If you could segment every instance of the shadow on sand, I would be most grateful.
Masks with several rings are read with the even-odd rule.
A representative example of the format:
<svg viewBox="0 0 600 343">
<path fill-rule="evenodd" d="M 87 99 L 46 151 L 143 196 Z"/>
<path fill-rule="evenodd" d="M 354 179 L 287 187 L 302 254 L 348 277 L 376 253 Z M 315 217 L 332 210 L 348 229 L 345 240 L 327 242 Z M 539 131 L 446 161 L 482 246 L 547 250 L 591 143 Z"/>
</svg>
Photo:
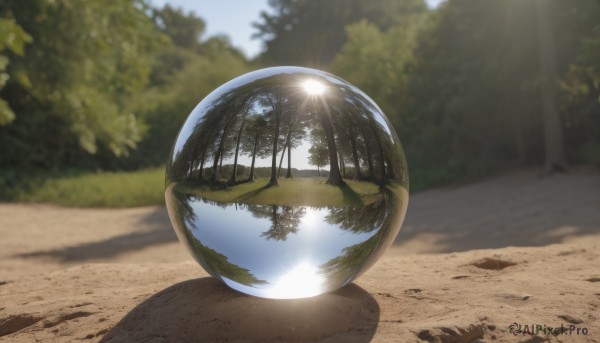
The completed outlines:
<svg viewBox="0 0 600 343">
<path fill-rule="evenodd" d="M 167 212 L 164 208 L 158 208 L 140 218 L 135 231 L 126 233 L 112 237 L 108 237 L 103 240 L 83 243 L 57 249 L 29 252 L 15 255 L 12 257 L 23 258 L 52 258 L 62 263 L 82 262 L 97 259 L 110 259 L 125 253 L 141 250 L 153 246 L 177 242 L 178 240 L 171 226 Z"/>
<path fill-rule="evenodd" d="M 380 311 L 377 301 L 363 289 L 353 284 L 347 286 L 335 292 L 307 299 L 283 300 L 262 299 L 249 296 L 231 290 L 221 282 L 213 278 L 201 278 L 178 283 L 155 294 L 129 312 L 124 318 L 103 337 L 102 342 L 149 341 L 181 342 L 188 341 L 314 341 L 326 338 L 343 341 L 349 338 L 356 342 L 369 342 L 373 337 L 379 321 Z"/>
</svg>

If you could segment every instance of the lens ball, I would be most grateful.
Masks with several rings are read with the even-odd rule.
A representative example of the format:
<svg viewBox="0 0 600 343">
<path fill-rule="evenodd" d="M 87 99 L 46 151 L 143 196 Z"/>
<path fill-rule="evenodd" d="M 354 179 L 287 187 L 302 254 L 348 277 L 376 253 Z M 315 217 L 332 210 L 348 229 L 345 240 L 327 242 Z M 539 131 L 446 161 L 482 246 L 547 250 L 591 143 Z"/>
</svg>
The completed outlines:
<svg viewBox="0 0 600 343">
<path fill-rule="evenodd" d="M 204 98 L 188 117 L 175 141 L 166 169 L 166 202 L 170 218 L 179 238 L 200 265 L 210 274 L 234 289 L 258 297 L 286 299 L 308 297 L 332 291 L 351 282 L 367 270 L 395 239 L 405 215 L 408 198 L 408 179 L 405 157 L 398 137 L 382 111 L 367 95 L 351 84 L 326 72 L 301 67 L 276 67 L 254 71 L 227 82 Z"/>
</svg>

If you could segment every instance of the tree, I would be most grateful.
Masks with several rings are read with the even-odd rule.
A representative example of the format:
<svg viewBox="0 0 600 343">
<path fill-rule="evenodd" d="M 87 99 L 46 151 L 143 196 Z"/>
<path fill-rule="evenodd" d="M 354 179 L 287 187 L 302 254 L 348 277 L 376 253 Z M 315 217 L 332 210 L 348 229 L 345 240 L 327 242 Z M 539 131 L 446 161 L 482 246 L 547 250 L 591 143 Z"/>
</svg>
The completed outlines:
<svg viewBox="0 0 600 343">
<path fill-rule="evenodd" d="M 259 114 L 255 114 L 248 120 L 248 124 L 242 142 L 242 151 L 251 156 L 251 163 L 249 176 L 247 181 L 252 182 L 254 181 L 255 173 L 255 165 L 256 157 L 266 157 L 268 153 L 265 134 L 267 129 L 267 123 L 263 116 Z"/>
<path fill-rule="evenodd" d="M 254 24 L 257 31 L 254 37 L 263 39 L 266 50 L 260 57 L 266 64 L 304 65 L 323 69 L 329 66 L 334 57 L 346 41 L 345 27 L 362 19 L 369 21 L 382 30 L 386 30 L 413 15 L 425 12 L 427 8 L 423 0 L 396 1 L 392 0 L 373 0 L 369 1 L 355 0 L 331 0 L 324 2 L 288 0 L 270 0 L 269 5 L 273 8 L 268 12 L 262 12 L 260 22 Z"/>
<path fill-rule="evenodd" d="M 152 9 L 152 17 L 156 25 L 160 31 L 168 36 L 176 46 L 188 49 L 200 49 L 200 39 L 205 30 L 205 22 L 194 14 L 194 12 L 186 13 L 180 8 L 173 8 L 168 4 L 160 9 Z"/>
<path fill-rule="evenodd" d="M 261 234 L 261 237 L 264 237 L 268 240 L 285 241 L 290 233 L 297 233 L 301 222 L 302 217 L 306 214 L 306 209 L 303 207 L 295 207 L 271 205 L 248 205 L 248 210 L 257 218 L 266 218 L 270 220 L 272 225 L 269 229 Z"/>
<path fill-rule="evenodd" d="M 220 177 L 220 164 L 224 156 L 229 150 L 225 148 L 227 143 L 225 142 L 230 142 L 228 135 L 232 126 L 236 121 L 238 116 L 244 113 L 248 113 L 244 110 L 250 98 L 249 96 L 245 96 L 242 100 L 237 98 L 238 102 L 233 101 L 226 98 L 221 100 L 224 107 L 218 107 L 213 109 L 213 113 L 218 113 L 221 115 L 225 114 L 227 119 L 221 122 L 221 127 L 213 127 L 213 129 L 217 129 L 221 132 L 218 147 L 214 154 L 214 160 L 212 170 L 213 170 L 212 179 L 213 182 L 219 181 Z"/>
<path fill-rule="evenodd" d="M 350 231 L 354 233 L 359 233 L 372 232 L 376 230 L 385 230 L 384 224 L 389 215 L 393 212 L 393 207 L 390 200 L 385 197 L 388 195 L 382 195 L 382 197 L 375 202 L 366 206 L 353 207 L 355 206 L 337 207 L 329 209 L 329 213 L 325 218 L 328 224 L 337 225 L 342 229 Z"/>
<path fill-rule="evenodd" d="M 286 117 L 287 124 L 285 129 L 286 133 L 284 138 L 284 142 L 278 168 L 277 177 L 279 177 L 281 172 L 282 163 L 287 151 L 287 165 L 286 178 L 293 178 L 291 162 L 291 155 L 292 149 L 297 147 L 305 135 L 304 129 L 306 125 L 306 113 L 301 105 L 297 105 L 288 110 L 288 114 Z"/>
<path fill-rule="evenodd" d="M 369 258 L 376 250 L 377 246 L 380 244 L 383 230 L 381 230 L 365 241 L 345 248 L 342 250 L 342 254 L 331 259 L 325 263 L 319 266 L 319 272 L 325 275 L 326 278 L 330 280 L 335 280 L 338 282 L 343 282 L 355 276 L 361 269 L 361 268 Z"/>
<path fill-rule="evenodd" d="M 335 139 L 334 132 L 333 118 L 331 110 L 327 104 L 314 104 L 310 110 L 318 119 L 327 145 L 327 150 L 329 157 L 329 161 L 330 169 L 328 178 L 326 182 L 328 184 L 339 186 L 344 185 L 345 183 L 340 173 L 340 169 L 338 161 L 338 152 Z M 313 99 L 313 101 L 318 101 L 318 99 Z"/>
<path fill-rule="evenodd" d="M 311 136 L 313 144 L 308 150 L 309 154 L 309 164 L 314 165 L 318 168 L 318 172 L 320 177 L 320 168 L 324 166 L 328 163 L 328 153 L 324 135 L 322 131 L 318 129 L 313 129 L 311 132 Z"/>
<path fill-rule="evenodd" d="M 335 58 L 331 67 L 333 72 L 366 91 L 386 113 L 393 116 L 402 112 L 397 109 L 398 104 L 406 102 L 406 90 L 409 80 L 407 71 L 412 63 L 413 53 L 420 28 L 423 24 L 426 13 L 406 18 L 401 25 L 395 26 L 383 32 L 376 26 L 366 20 L 362 20 L 346 27 L 347 41 Z"/>
<path fill-rule="evenodd" d="M 246 118 L 251 106 L 249 103 L 244 109 L 242 109 L 243 113 L 240 120 L 241 124 L 237 135 L 234 162 L 231 176 L 228 182 L 231 185 L 235 185 L 237 182 L 236 178 L 237 170 L 238 156 L 240 145 L 242 135 L 246 122 Z"/>
<path fill-rule="evenodd" d="M 273 136 L 272 153 L 272 159 L 271 176 L 267 186 L 278 186 L 277 177 L 277 169 L 276 160 L 278 149 L 278 144 L 280 132 L 281 123 L 283 115 L 285 99 L 282 94 L 279 94 L 279 90 L 273 89 L 273 92 L 269 94 L 265 94 L 265 100 L 269 103 L 271 107 L 271 111 L 269 112 L 271 120 L 271 125 L 273 129 L 272 138 Z"/>
</svg>

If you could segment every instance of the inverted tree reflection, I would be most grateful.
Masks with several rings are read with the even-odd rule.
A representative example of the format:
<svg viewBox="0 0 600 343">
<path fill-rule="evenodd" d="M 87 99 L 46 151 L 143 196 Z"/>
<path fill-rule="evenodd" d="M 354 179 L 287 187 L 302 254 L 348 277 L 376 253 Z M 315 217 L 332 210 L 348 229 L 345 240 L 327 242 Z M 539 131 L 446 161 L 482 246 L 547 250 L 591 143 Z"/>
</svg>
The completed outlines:
<svg viewBox="0 0 600 343">
<path fill-rule="evenodd" d="M 337 225 L 341 228 L 356 233 L 365 233 L 380 229 L 392 209 L 391 208 L 387 197 L 383 196 L 372 204 L 365 206 L 329 207 L 329 213 L 325 218 L 327 223 Z"/>
<path fill-rule="evenodd" d="M 265 218 L 271 221 L 271 225 L 269 229 L 261 234 L 261 237 L 264 237 L 269 240 L 285 241 L 288 235 L 292 233 L 294 234 L 298 232 L 302 219 L 306 212 L 305 207 L 296 207 L 272 205 L 247 205 L 246 208 L 257 218 Z"/>
<path fill-rule="evenodd" d="M 185 236 L 193 254 L 197 261 L 202 265 L 205 270 L 212 272 L 244 285 L 251 286 L 255 285 L 266 284 L 266 281 L 258 279 L 248 270 L 230 262 L 226 256 L 206 246 L 194 236 L 194 231 L 199 230 L 197 223 L 198 217 L 192 205 L 192 202 L 205 201 L 192 195 L 181 192 L 176 191 L 168 193 L 167 201 L 169 202 L 169 209 L 177 212 L 170 217 L 178 218 L 177 227 L 184 229 L 178 233 Z M 225 204 L 219 204 L 214 202 L 206 201 L 205 202 L 226 208 L 230 205 Z"/>
</svg>

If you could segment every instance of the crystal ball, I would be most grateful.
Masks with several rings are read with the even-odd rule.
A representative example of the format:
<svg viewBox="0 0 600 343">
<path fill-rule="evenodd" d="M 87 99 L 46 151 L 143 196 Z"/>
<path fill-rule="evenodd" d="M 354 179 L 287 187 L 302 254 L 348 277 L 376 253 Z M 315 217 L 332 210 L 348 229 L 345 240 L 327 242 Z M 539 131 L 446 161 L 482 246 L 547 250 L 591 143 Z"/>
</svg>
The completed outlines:
<svg viewBox="0 0 600 343">
<path fill-rule="evenodd" d="M 367 270 L 394 241 L 405 215 L 408 198 L 408 180 L 406 160 L 397 134 L 377 104 L 358 88 L 336 76 L 319 70 L 297 67 L 274 67 L 251 72 L 236 78 L 217 88 L 199 103 L 187 118 L 176 139 L 166 166 L 166 206 L 177 236 L 201 266 L 210 274 L 235 290 L 258 297 L 284 299 L 310 297 L 335 290 L 351 282 Z"/>
</svg>

